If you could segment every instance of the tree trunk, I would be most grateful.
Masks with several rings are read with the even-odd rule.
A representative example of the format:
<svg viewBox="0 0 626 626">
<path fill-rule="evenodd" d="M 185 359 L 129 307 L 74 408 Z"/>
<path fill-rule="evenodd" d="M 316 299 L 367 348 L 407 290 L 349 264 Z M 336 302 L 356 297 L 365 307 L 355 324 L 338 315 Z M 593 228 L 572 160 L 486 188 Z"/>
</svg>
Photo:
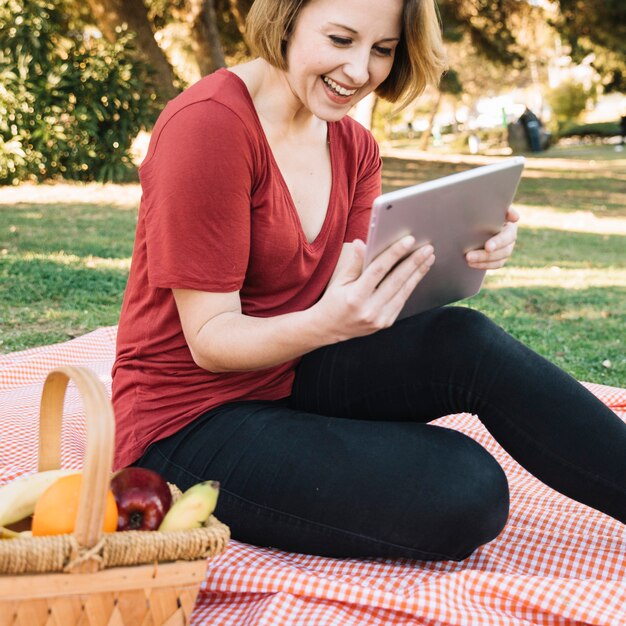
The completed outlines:
<svg viewBox="0 0 626 626">
<path fill-rule="evenodd" d="M 189 9 L 187 16 L 191 37 L 191 44 L 202 76 L 209 74 L 219 68 L 226 66 L 224 55 L 217 26 L 217 21 L 214 0 L 187 0 L 187 5 Z"/>
<path fill-rule="evenodd" d="M 431 111 L 427 128 L 424 132 L 420 140 L 419 149 L 423 151 L 427 151 L 434 124 L 434 120 L 438 111 L 441 101 L 442 97 L 442 93 L 439 89 L 437 93 L 437 98 L 435 102 Z"/>
<path fill-rule="evenodd" d="M 230 11 L 234 18 L 239 32 L 245 43 L 245 18 L 242 14 L 239 4 L 238 0 L 229 0 Z"/>
<path fill-rule="evenodd" d="M 246 30 L 245 23 L 248 9 L 242 6 L 239 0 L 228 0 L 231 15 L 233 16 L 234 20 L 241 37 L 244 46 L 244 50 L 247 55 L 251 55 L 252 51 L 246 37 Z"/>
<path fill-rule="evenodd" d="M 176 96 L 178 92 L 174 86 L 174 72 L 162 49 L 158 45 L 154 37 L 154 32 L 148 17 L 147 9 L 142 0 L 88 0 L 96 24 L 103 35 L 109 42 L 114 42 L 117 37 L 116 28 L 126 23 L 129 29 L 135 33 L 137 46 L 144 55 L 155 73 L 153 77 L 161 102 L 165 102 Z"/>
</svg>

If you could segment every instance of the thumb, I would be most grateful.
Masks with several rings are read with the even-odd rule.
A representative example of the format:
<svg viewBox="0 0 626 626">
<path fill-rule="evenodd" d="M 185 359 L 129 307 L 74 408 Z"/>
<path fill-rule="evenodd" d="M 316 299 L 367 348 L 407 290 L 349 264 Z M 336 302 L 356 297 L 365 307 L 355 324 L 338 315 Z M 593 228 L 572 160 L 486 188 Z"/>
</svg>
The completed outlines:
<svg viewBox="0 0 626 626">
<path fill-rule="evenodd" d="M 347 244 L 339 259 L 336 270 L 336 277 L 343 285 L 355 281 L 362 274 L 365 255 L 365 244 L 362 240 L 356 239 L 352 243 Z"/>
<path fill-rule="evenodd" d="M 506 220 L 510 222 L 516 222 L 520 220 L 520 216 L 518 212 L 512 207 L 509 207 L 508 212 L 507 210 Z"/>
</svg>

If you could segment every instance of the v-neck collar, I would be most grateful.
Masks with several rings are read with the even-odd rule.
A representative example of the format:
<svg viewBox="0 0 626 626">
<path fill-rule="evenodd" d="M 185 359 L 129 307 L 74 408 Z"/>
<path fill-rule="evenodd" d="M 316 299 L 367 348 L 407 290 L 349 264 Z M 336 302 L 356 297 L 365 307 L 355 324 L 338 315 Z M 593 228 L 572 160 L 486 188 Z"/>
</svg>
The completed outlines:
<svg viewBox="0 0 626 626">
<path fill-rule="evenodd" d="M 325 239 L 325 235 L 331 221 L 331 215 L 334 208 L 335 184 L 337 178 L 335 170 L 336 159 L 334 153 L 335 142 L 334 140 L 335 126 L 334 122 L 326 122 L 327 128 L 327 136 L 331 165 L 331 187 L 324 220 L 320 229 L 313 241 L 308 240 L 303 228 L 301 220 L 291 193 L 284 177 L 277 162 L 253 101 L 252 97 L 244 81 L 236 74 L 225 67 L 217 71 L 228 73 L 239 85 L 251 108 L 255 120 L 271 159 L 272 165 L 285 196 L 288 200 L 289 208 L 297 225 L 299 237 L 306 248 L 312 251 L 319 247 Z"/>
</svg>

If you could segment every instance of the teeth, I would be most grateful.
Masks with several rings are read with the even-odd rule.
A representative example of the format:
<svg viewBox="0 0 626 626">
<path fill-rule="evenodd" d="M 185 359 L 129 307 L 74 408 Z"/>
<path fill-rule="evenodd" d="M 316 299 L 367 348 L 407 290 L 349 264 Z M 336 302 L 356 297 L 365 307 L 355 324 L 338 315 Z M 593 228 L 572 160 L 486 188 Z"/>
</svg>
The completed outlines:
<svg viewBox="0 0 626 626">
<path fill-rule="evenodd" d="M 352 90 L 348 90 L 342 87 L 333 81 L 333 80 L 326 76 L 322 76 L 323 81 L 330 87 L 338 94 L 344 96 L 350 96 L 356 93 L 356 89 Z"/>
</svg>

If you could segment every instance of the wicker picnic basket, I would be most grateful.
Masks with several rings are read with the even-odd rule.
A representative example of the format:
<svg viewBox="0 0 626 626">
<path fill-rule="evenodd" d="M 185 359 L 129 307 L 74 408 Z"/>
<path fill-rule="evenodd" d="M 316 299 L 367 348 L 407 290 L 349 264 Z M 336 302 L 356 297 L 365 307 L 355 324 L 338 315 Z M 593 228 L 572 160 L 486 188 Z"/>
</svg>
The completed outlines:
<svg viewBox="0 0 626 626">
<path fill-rule="evenodd" d="M 206 527 L 185 531 L 131 531 L 102 533 L 106 495 L 111 475 L 114 440 L 114 421 L 112 407 L 104 386 L 89 369 L 78 367 L 62 367 L 51 371 L 44 385 L 41 402 L 38 463 L 40 471 L 59 468 L 61 459 L 61 425 L 65 392 L 70 379 L 75 383 L 82 398 L 86 416 L 86 447 L 79 507 L 75 532 L 71 534 L 46 537 L 26 537 L 0 541 L 0 625 L 23 626 L 96 624 L 106 626 L 188 625 L 200 586 L 206 575 L 207 557 L 215 556 L 225 549 L 230 536 L 229 528 L 212 516 Z"/>
</svg>

